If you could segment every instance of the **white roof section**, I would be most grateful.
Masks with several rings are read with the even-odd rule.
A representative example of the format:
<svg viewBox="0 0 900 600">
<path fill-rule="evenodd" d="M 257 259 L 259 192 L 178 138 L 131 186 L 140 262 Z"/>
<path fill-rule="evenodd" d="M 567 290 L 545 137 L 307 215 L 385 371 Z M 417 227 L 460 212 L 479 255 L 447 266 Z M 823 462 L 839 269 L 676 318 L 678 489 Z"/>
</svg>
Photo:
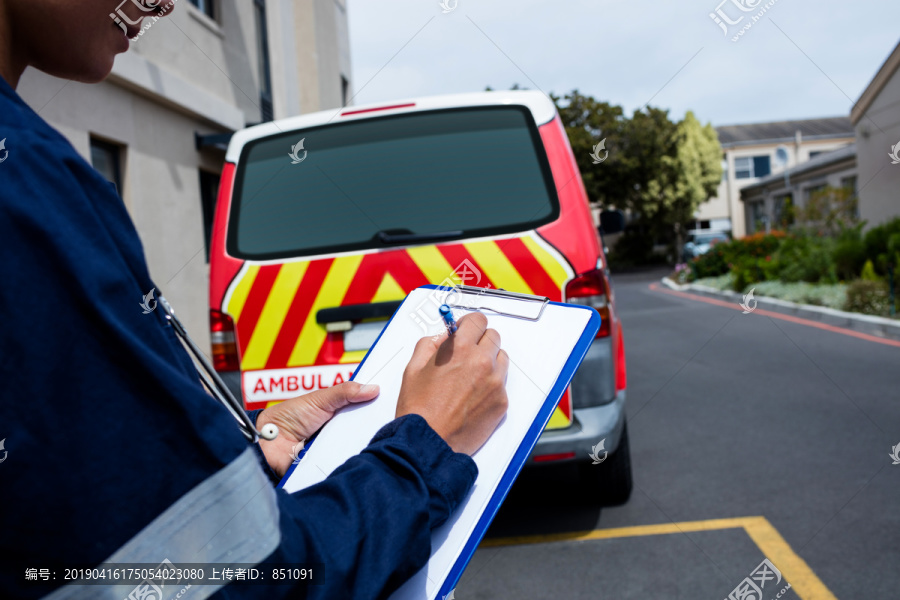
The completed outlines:
<svg viewBox="0 0 900 600">
<path fill-rule="evenodd" d="M 527 107 L 533 116 L 536 124 L 540 126 L 552 120 L 556 115 L 556 108 L 550 98 L 540 91 L 522 90 L 510 90 L 433 96 L 414 98 L 329 110 L 272 121 L 237 131 L 232 136 L 226 155 L 226 161 L 236 163 L 245 144 L 255 139 L 332 123 L 339 123 L 368 118 L 449 108 L 508 105 L 519 105 Z"/>
</svg>

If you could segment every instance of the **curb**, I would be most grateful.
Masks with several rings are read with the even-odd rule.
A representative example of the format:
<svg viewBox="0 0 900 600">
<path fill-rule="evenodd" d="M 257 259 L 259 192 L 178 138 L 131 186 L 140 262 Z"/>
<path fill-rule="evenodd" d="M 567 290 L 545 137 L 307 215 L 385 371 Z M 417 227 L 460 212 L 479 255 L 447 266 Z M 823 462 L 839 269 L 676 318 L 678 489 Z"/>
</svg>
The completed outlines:
<svg viewBox="0 0 900 600">
<path fill-rule="evenodd" d="M 837 327 L 841 327 L 884 338 L 900 341 L 900 321 L 886 318 L 849 312 L 818 306 L 797 303 L 763 296 L 755 297 L 759 306 L 778 313 L 799 317 Z M 687 284 L 681 285 L 664 276 L 661 283 L 669 288 L 677 291 L 694 293 L 703 296 L 730 301 L 739 306 L 743 300 L 743 294 L 731 291 L 724 291 L 697 284 Z"/>
</svg>

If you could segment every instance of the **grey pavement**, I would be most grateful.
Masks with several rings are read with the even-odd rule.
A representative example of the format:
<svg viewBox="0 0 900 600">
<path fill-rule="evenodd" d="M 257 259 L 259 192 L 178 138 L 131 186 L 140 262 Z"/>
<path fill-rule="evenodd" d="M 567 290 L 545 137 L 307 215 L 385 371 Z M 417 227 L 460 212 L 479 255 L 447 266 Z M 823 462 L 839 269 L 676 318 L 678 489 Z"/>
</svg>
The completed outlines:
<svg viewBox="0 0 900 600">
<path fill-rule="evenodd" d="M 517 536 L 533 536 L 527 542 L 479 548 L 456 589 L 456 600 L 499 598 L 724 599 L 767 556 L 742 528 L 548 543 L 542 536 L 568 532 L 763 516 L 784 539 L 776 545 L 804 562 L 815 582 L 799 576 L 782 598 L 815 597 L 808 592 L 817 581 L 825 587 L 823 598 L 900 599 L 900 465 L 891 465 L 890 448 L 900 442 L 900 348 L 681 297 L 648 289 L 664 272 L 613 276 L 619 312 L 623 319 L 628 367 L 628 413 L 635 486 L 631 500 L 623 506 L 602 508 L 578 501 L 573 471 L 549 468 L 524 472 L 488 533 L 488 541 Z M 770 600 L 778 592 L 769 581 L 761 600 Z"/>
</svg>

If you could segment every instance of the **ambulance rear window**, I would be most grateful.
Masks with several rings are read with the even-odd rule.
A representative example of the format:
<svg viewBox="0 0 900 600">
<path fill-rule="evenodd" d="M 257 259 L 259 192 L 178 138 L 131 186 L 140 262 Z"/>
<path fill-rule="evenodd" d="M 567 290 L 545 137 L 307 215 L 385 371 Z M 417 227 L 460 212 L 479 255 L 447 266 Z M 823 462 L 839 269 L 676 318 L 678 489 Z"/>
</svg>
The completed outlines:
<svg viewBox="0 0 900 600">
<path fill-rule="evenodd" d="M 227 245 L 229 254 L 242 258 L 274 259 L 397 246 L 397 236 L 418 236 L 416 244 L 525 231 L 555 220 L 559 214 L 559 203 L 540 135 L 527 108 L 518 105 L 434 111 L 352 121 L 285 133 L 251 142 L 244 147 L 237 169 Z"/>
</svg>

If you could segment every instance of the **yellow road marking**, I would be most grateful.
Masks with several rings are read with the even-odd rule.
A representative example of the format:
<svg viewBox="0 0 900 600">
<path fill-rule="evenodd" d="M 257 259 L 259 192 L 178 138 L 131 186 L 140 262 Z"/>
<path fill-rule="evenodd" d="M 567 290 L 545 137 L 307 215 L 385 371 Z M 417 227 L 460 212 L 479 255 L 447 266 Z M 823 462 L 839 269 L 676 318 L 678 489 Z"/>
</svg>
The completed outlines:
<svg viewBox="0 0 900 600">
<path fill-rule="evenodd" d="M 835 596 L 830 592 L 803 559 L 797 555 L 776 529 L 763 517 L 749 517 L 744 528 L 756 544 L 770 561 L 777 566 L 797 594 L 805 600 L 835 600 Z"/>
<path fill-rule="evenodd" d="M 762 552 L 781 572 L 784 579 L 791 584 L 792 589 L 802 600 L 837 600 L 833 593 L 826 587 L 807 564 L 791 547 L 771 524 L 762 516 L 647 525 L 545 535 L 521 536 L 483 540 L 481 548 L 569 541 L 580 541 L 670 534 L 743 528 Z"/>
</svg>

